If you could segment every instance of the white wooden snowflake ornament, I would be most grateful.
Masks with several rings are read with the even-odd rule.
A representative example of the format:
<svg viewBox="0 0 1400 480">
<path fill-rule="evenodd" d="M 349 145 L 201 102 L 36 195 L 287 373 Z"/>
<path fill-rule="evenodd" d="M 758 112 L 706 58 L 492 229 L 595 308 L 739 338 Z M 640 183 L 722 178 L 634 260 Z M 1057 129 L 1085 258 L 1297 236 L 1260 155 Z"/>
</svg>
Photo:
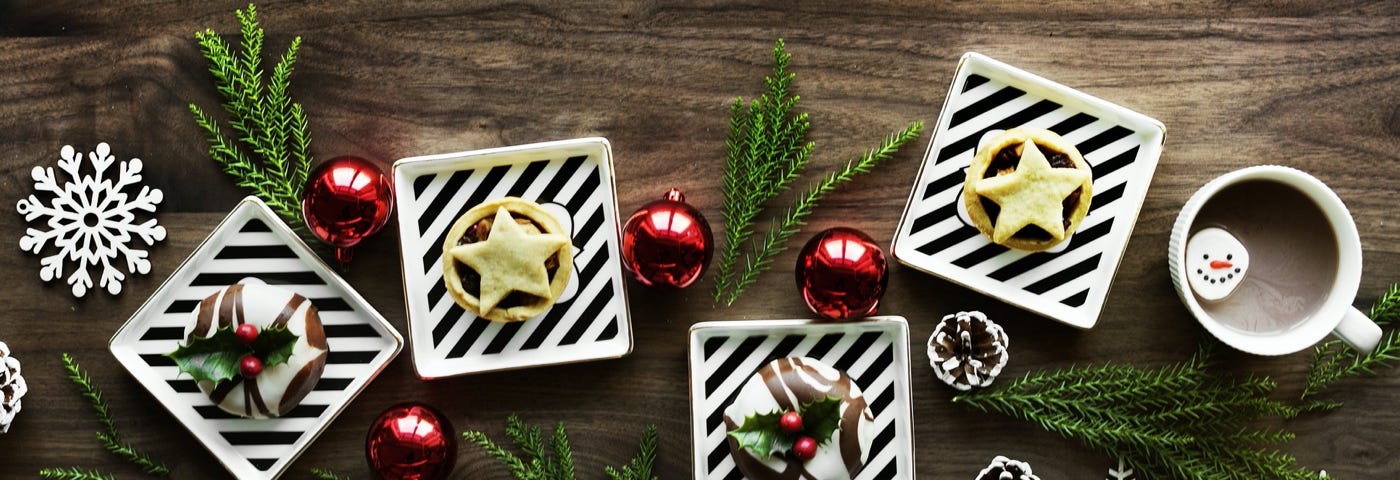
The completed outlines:
<svg viewBox="0 0 1400 480">
<path fill-rule="evenodd" d="M 1134 471 L 1126 466 L 1125 462 L 1120 458 L 1116 469 L 1110 467 L 1108 474 L 1107 480 L 1137 480 L 1138 476 L 1134 476 Z"/>
<path fill-rule="evenodd" d="M 123 191 L 140 183 L 143 165 L 139 158 L 117 163 L 107 143 L 100 143 L 87 156 L 93 170 L 89 176 L 81 173 L 83 155 L 69 145 L 62 146 L 58 167 L 67 174 L 68 182 L 60 184 L 53 168 L 36 166 L 32 171 L 36 192 L 47 192 L 53 196 L 47 205 L 34 194 L 18 201 L 17 210 L 28 222 L 47 217 L 40 225 L 49 229 L 28 228 L 19 243 L 21 249 L 39 255 L 51 241 L 58 251 L 41 259 L 40 279 L 47 282 L 63 277 L 66 263 L 76 264 L 66 279 L 75 297 L 82 297 L 95 284 L 90 269 L 100 267 L 97 285 L 114 295 L 119 293 L 126 276 L 120 267 L 123 262 L 127 273 L 146 274 L 151 270 L 146 248 L 165 238 L 167 232 L 153 217 L 137 224 L 136 211 L 144 211 L 152 216 L 163 197 L 161 190 L 142 185 L 134 197 Z M 115 172 L 108 170 L 115 164 Z"/>
</svg>

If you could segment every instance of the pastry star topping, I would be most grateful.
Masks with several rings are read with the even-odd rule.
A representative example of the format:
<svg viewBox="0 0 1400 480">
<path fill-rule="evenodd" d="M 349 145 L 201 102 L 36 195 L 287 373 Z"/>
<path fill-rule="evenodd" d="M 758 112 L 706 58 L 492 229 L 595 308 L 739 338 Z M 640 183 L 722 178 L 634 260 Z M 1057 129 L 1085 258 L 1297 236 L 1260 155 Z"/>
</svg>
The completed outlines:
<svg viewBox="0 0 1400 480">
<path fill-rule="evenodd" d="M 552 298 L 550 280 L 544 263 L 571 241 L 567 236 L 556 234 L 531 234 L 515 222 L 505 207 L 499 207 L 496 212 L 489 234 L 485 240 L 453 247 L 449 252 L 454 258 L 476 271 L 481 277 L 479 294 L 481 315 L 485 315 L 513 291 L 544 298 Z"/>
<path fill-rule="evenodd" d="M 1014 172 L 982 180 L 975 188 L 978 194 L 991 200 L 1000 206 L 1001 210 L 995 222 L 993 241 L 1002 243 L 1028 225 L 1035 225 L 1046 231 L 1057 241 L 1064 239 L 1065 231 L 1061 205 L 1065 198 L 1091 180 L 1090 172 L 1072 168 L 1053 168 L 1034 142 L 1028 139 L 1023 145 L 1019 163 Z"/>
</svg>

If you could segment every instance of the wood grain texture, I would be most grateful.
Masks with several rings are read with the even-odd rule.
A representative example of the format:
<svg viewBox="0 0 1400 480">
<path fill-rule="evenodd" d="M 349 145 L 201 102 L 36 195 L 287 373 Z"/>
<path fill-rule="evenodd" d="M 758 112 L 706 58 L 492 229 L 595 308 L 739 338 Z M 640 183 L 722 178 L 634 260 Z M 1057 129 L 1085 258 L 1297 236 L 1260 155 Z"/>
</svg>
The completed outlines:
<svg viewBox="0 0 1400 480">
<path fill-rule="evenodd" d="M 1394 211 L 1400 179 L 1400 3 L 1383 1 L 1137 2 L 1055 0 L 1045 6 L 1022 2 L 697 2 L 636 0 L 617 2 L 270 2 L 259 5 L 271 52 L 280 52 L 295 34 L 305 39 L 292 91 L 311 115 L 315 152 L 321 159 L 348 153 L 374 159 L 387 168 L 397 158 L 593 135 L 609 137 L 614 147 L 622 211 L 631 211 L 676 184 L 720 231 L 720 171 L 728 101 L 760 93 L 773 38 L 786 37 L 817 150 L 805 181 L 877 144 L 880 137 L 915 119 L 934 124 L 959 55 L 974 50 L 1155 117 L 1168 126 L 1168 141 L 1100 323 L 1091 331 L 1075 331 L 903 266 L 894 266 L 881 311 L 911 320 L 918 478 L 969 479 L 997 454 L 1030 461 L 1042 478 L 1099 479 L 1111 459 L 1018 420 L 970 412 L 948 401 L 952 394 L 927 369 L 921 346 L 941 314 L 979 308 L 1004 325 L 1015 342 L 1005 376 L 1099 361 L 1151 365 L 1184 359 L 1204 334 L 1174 296 L 1163 258 L 1172 220 L 1189 194 L 1213 177 L 1248 165 L 1279 164 L 1302 168 L 1332 186 L 1351 209 L 1362 237 L 1366 265 L 1357 305 L 1364 307 L 1390 283 L 1400 281 L 1400 229 Z M 17 424 L 0 439 L 2 477 L 26 478 L 43 466 L 101 467 L 129 479 L 140 473 L 101 450 L 90 433 L 99 426 L 61 370 L 60 352 L 72 352 L 102 386 L 128 440 L 172 465 L 176 478 L 224 478 L 228 474 L 110 357 L 105 342 L 244 194 L 210 160 L 186 104 L 217 108 L 217 100 L 191 32 L 207 27 L 232 34 L 240 2 L 24 1 L 0 2 L 0 198 L 16 200 L 31 193 L 30 168 L 54 161 L 61 146 L 110 142 L 118 157 L 144 159 L 149 183 L 166 192 L 160 219 L 171 236 L 152 251 L 153 272 L 128 281 L 122 295 L 72 299 L 64 286 L 39 283 L 37 259 L 11 246 L 0 259 L 9 287 L 0 291 L 0 336 L 23 362 L 30 390 Z M 603 467 L 630 459 L 643 426 L 655 422 L 662 432 L 660 475 L 667 479 L 688 478 L 690 453 L 685 353 L 687 327 L 704 320 L 795 318 L 808 315 L 792 287 L 792 250 L 732 308 L 716 308 L 707 300 L 708 282 L 682 292 L 656 292 L 629 284 L 636 350 L 627 359 L 424 382 L 416 379 L 405 351 L 293 466 L 285 478 L 306 478 L 314 466 L 368 479 L 363 453 L 364 431 L 377 412 L 398 401 L 421 400 L 444 409 L 458 428 L 502 434 L 504 417 L 515 410 L 535 424 L 567 420 L 581 478 L 598 478 Z M 1399 478 L 1400 374 L 1390 369 L 1377 378 L 1339 383 L 1330 397 L 1347 401 L 1339 412 L 1282 423 L 1300 435 L 1285 450 L 1341 479 Z M 827 198 L 794 244 L 827 226 L 853 225 L 888 246 L 928 141 L 927 133 L 891 161 Z M 387 231 L 362 246 L 347 279 L 402 332 L 406 331 L 395 232 Z M 1265 359 L 1227 352 L 1225 365 L 1237 373 L 1275 376 L 1282 396 L 1296 396 L 1306 375 L 1308 353 Z M 455 479 L 505 479 L 507 473 L 475 448 L 463 445 Z M 26 227 L 19 215 L 0 215 L 0 237 L 15 242 Z"/>
</svg>

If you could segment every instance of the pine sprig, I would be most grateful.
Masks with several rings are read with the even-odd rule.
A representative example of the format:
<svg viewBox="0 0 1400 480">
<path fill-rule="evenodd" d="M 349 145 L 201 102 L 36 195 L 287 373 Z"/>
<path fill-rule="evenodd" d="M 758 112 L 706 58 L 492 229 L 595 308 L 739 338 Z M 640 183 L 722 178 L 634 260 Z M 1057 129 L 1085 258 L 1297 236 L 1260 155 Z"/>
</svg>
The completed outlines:
<svg viewBox="0 0 1400 480">
<path fill-rule="evenodd" d="M 288 89 L 301 38 L 296 36 L 274 66 L 267 84 L 263 85 L 262 51 L 265 33 L 259 25 L 255 5 L 249 4 L 247 10 L 236 11 L 242 37 L 238 52 L 210 28 L 196 33 L 196 39 L 206 59 L 217 90 L 224 99 L 222 106 L 233 135 L 232 139 L 218 127 L 217 121 L 194 103 L 187 105 L 197 124 L 207 133 L 210 158 L 221 164 L 225 172 L 236 178 L 239 186 L 249 189 L 282 217 L 301 235 L 310 238 L 300 219 L 301 194 L 314 159 L 309 151 L 310 137 L 308 121 L 303 106 L 290 100 Z"/>
<path fill-rule="evenodd" d="M 1329 385 L 1344 378 L 1361 375 L 1374 375 L 1376 369 L 1392 367 L 1392 362 L 1400 361 L 1400 328 L 1395 328 L 1400 318 L 1400 284 L 1392 284 L 1386 292 L 1379 297 L 1368 312 L 1369 317 L 1383 328 L 1391 327 L 1374 350 L 1364 354 L 1359 353 L 1339 340 L 1330 340 L 1314 348 L 1312 365 L 1301 398 L 1306 399 L 1321 392 Z M 1329 410 L 1338 407 L 1341 402 L 1316 402 L 1311 404 L 1318 410 Z"/>
<path fill-rule="evenodd" d="M 742 98 L 736 98 L 731 106 L 722 185 L 724 204 L 722 210 L 725 226 L 724 242 L 720 251 L 713 293 L 714 302 L 732 305 L 761 272 L 770 266 L 772 258 L 786 249 L 786 243 L 798 230 L 817 203 L 830 191 L 892 156 L 899 147 L 917 136 L 922 125 L 919 121 L 885 139 L 879 148 L 872 150 L 859 160 L 847 163 L 842 169 L 829 173 L 794 199 L 794 203 L 781 218 L 773 220 L 762 240 L 750 242 L 754 236 L 756 219 L 766 203 L 785 190 L 800 176 L 812 154 L 815 144 L 805 139 L 811 125 L 808 114 L 793 111 L 800 97 L 792 94 L 792 82 L 796 75 L 787 70 L 792 55 L 786 53 L 783 39 L 778 39 L 773 50 L 773 73 L 764 77 L 765 93 L 746 105 Z"/>
<path fill-rule="evenodd" d="M 519 480 L 575 480 L 573 455 L 563 422 L 557 423 L 553 433 L 546 443 L 540 428 L 526 424 L 513 414 L 507 420 L 506 435 L 524 455 L 523 459 L 490 440 L 483 432 L 469 431 L 462 434 L 464 439 L 482 448 L 485 452 L 505 465 L 513 477 Z M 614 480 L 659 480 L 651 474 L 656 454 L 657 436 L 655 426 L 649 426 L 644 434 L 640 444 L 638 455 L 620 470 L 607 466 L 606 473 Z"/>
<path fill-rule="evenodd" d="M 38 473 L 41 478 L 59 480 L 116 480 L 115 475 L 100 472 L 95 470 L 86 470 L 75 467 L 70 467 L 66 468 L 47 468 L 41 469 Z"/>
<path fill-rule="evenodd" d="M 1146 478 L 1221 480 L 1266 478 L 1303 479 L 1322 479 L 1317 473 L 1299 467 L 1294 457 L 1271 448 L 1294 439 L 1291 432 L 1252 427 L 1258 420 L 1268 417 L 1293 417 L 1308 407 L 1293 407 L 1268 399 L 1276 385 L 1269 377 L 1236 379 L 1208 372 L 1209 352 L 1205 350 L 1188 361 L 1153 369 L 1114 365 L 1066 368 L 1060 371 L 1031 373 L 996 390 L 957 395 L 952 401 L 986 412 L 995 412 L 1034 422 L 1046 430 L 1081 441 L 1116 458 L 1122 458 Z"/>
<path fill-rule="evenodd" d="M 850 181 L 860 174 L 867 173 L 876 165 L 890 158 L 906 143 L 917 138 L 923 126 L 922 122 L 915 121 L 901 131 L 893 133 L 886 137 L 877 148 L 867 151 L 860 159 L 846 163 L 841 169 L 827 174 L 819 181 L 813 184 L 795 200 L 794 205 L 787 210 L 781 219 L 771 225 L 763 240 L 755 243 L 746 257 L 746 268 L 735 282 L 732 290 L 726 300 L 726 305 L 732 305 L 747 287 L 755 281 L 758 275 L 770 265 L 774 257 L 786 249 L 788 240 L 805 224 L 805 219 L 826 195 L 842 184 Z"/>
<path fill-rule="evenodd" d="M 730 132 L 726 142 L 726 161 L 722 184 L 724 196 L 723 215 L 726 227 L 724 247 L 721 251 L 713 296 L 717 303 L 731 287 L 736 265 L 743 246 L 754 233 L 754 221 L 766 202 L 788 187 L 799 176 L 815 145 L 805 139 L 811 124 L 806 113 L 791 113 L 800 97 L 791 94 L 791 84 L 796 75 L 787 70 L 791 55 L 786 53 L 783 39 L 778 39 L 772 52 L 774 65 L 772 74 L 763 78 L 767 91 L 745 107 L 744 99 L 736 98 L 731 107 Z"/>
<path fill-rule="evenodd" d="M 327 469 L 314 468 L 310 470 L 314 476 L 321 480 L 350 480 L 350 477 L 346 476 L 342 476 L 334 472 Z"/>
<path fill-rule="evenodd" d="M 605 472 L 611 480 L 660 480 L 657 476 L 653 475 L 652 471 L 655 460 L 658 441 L 658 434 L 655 425 L 648 425 L 640 442 L 638 454 L 619 470 L 611 466 L 605 467 Z"/>
<path fill-rule="evenodd" d="M 98 417 L 103 429 L 96 432 L 96 437 L 106 450 L 138 466 L 146 473 L 159 476 L 169 476 L 169 468 L 134 448 L 130 443 L 123 441 L 113 419 L 112 413 L 100 390 L 95 386 L 87 372 L 68 354 L 64 352 L 62 359 L 68 378 L 82 390 L 83 397 L 87 399 Z M 97 471 L 82 470 L 75 467 L 64 469 L 42 469 L 39 474 L 45 478 L 80 479 L 92 479 L 115 478 Z"/>
</svg>

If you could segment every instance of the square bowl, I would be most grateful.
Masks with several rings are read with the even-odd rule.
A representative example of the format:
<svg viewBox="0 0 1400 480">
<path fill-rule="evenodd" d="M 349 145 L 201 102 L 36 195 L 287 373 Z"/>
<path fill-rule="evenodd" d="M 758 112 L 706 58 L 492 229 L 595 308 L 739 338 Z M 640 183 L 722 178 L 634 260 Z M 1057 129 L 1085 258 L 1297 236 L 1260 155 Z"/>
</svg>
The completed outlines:
<svg viewBox="0 0 1400 480">
<path fill-rule="evenodd" d="M 108 347 L 117 360 L 238 479 L 270 479 L 278 477 L 324 430 L 403 348 L 402 336 L 351 287 L 316 256 L 260 199 L 248 196 L 216 228 L 113 336 Z M 243 419 L 220 410 L 165 354 L 175 350 L 181 342 L 183 331 L 201 300 L 228 285 L 250 276 L 307 297 L 317 308 L 325 330 L 329 351 L 321 380 L 297 407 L 278 419 Z"/>
<path fill-rule="evenodd" d="M 814 358 L 847 373 L 861 389 L 875 417 L 875 434 L 866 464 L 855 480 L 887 480 L 915 478 L 913 453 L 914 437 L 911 418 L 909 335 L 906 319 L 895 316 L 882 316 L 856 322 L 840 323 L 800 320 L 703 322 L 693 325 L 689 333 L 689 381 L 692 412 L 693 479 L 735 480 L 743 478 L 732 457 L 723 422 L 723 411 L 737 396 L 742 385 L 756 370 L 774 359 L 797 356 Z"/>
<path fill-rule="evenodd" d="M 620 232 L 610 144 L 603 138 L 580 139 L 408 158 L 396 162 L 393 170 L 411 351 L 415 370 L 422 379 L 623 357 L 633 346 L 620 257 Z M 574 245 L 574 272 L 564 293 L 548 311 L 525 321 L 506 323 L 481 319 L 457 305 L 445 290 L 441 260 L 443 242 L 454 220 L 476 205 L 510 195 L 539 203 L 569 231 Z"/>
<path fill-rule="evenodd" d="M 920 171 L 894 237 L 891 254 L 903 264 L 940 277 L 1040 315 L 1083 329 L 1095 326 L 1147 192 L 1164 143 L 1165 125 L 1144 115 L 975 53 L 966 53 L 960 61 Z M 1057 133 L 1076 146 L 1093 170 L 1093 195 L 1090 210 L 1071 237 L 1050 251 L 1033 253 L 1013 250 L 993 243 L 972 225 L 963 206 L 962 188 L 967 170 L 980 143 L 993 134 L 1015 127 L 1043 128 Z"/>
</svg>

